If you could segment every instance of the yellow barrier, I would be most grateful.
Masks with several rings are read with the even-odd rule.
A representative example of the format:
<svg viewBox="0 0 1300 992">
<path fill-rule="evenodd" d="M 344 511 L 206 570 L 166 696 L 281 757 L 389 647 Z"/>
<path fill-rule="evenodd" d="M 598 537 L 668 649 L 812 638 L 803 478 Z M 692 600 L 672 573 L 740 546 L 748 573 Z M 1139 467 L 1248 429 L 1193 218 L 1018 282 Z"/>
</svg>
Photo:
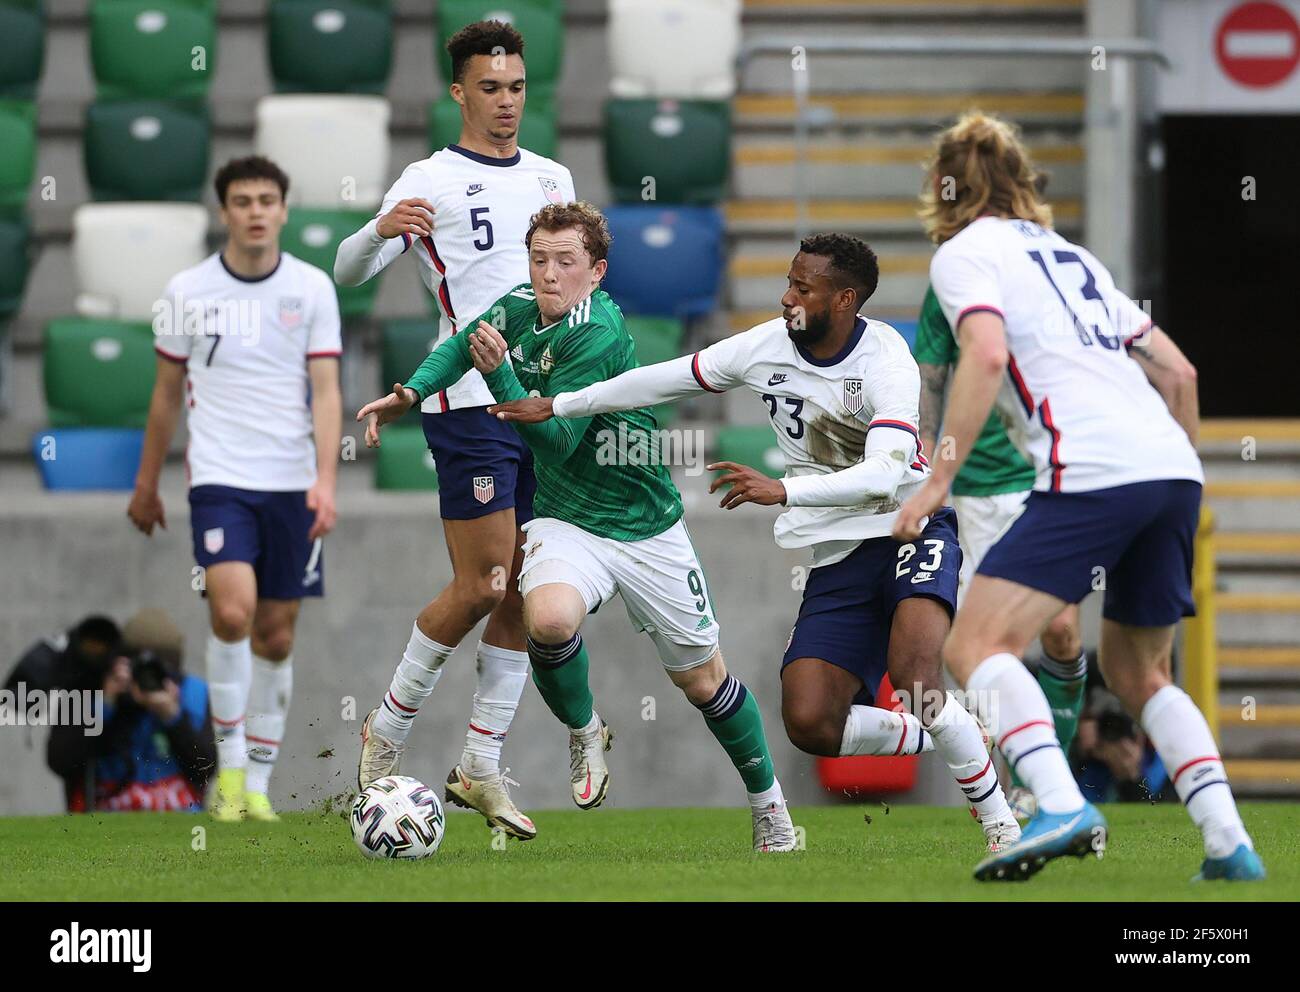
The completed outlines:
<svg viewBox="0 0 1300 992">
<path fill-rule="evenodd" d="M 1219 735 L 1218 678 L 1218 654 L 1216 626 L 1216 568 L 1213 512 L 1202 504 L 1194 549 L 1192 588 L 1196 616 L 1183 621 L 1183 678 L 1184 688 L 1204 715 L 1217 741 Z"/>
</svg>

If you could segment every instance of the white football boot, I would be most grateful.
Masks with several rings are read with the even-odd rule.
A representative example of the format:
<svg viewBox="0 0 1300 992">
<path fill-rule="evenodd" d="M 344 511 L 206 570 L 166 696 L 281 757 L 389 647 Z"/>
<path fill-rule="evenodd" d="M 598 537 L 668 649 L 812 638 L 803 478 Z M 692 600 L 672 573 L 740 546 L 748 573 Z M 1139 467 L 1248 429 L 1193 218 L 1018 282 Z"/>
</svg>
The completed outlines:
<svg viewBox="0 0 1300 992">
<path fill-rule="evenodd" d="M 1021 828 L 1017 820 L 1012 816 L 1005 819 L 1001 819 L 981 824 L 986 838 L 988 853 L 996 854 L 1019 842 L 1021 835 Z"/>
<path fill-rule="evenodd" d="M 377 707 L 370 711 L 363 723 L 361 734 L 362 744 L 358 768 L 358 789 L 363 790 L 376 780 L 388 776 L 398 774 L 405 745 L 393 741 L 374 732 L 371 726 L 378 711 Z"/>
<path fill-rule="evenodd" d="M 458 764 L 449 774 L 446 780 L 445 800 L 458 806 L 479 812 L 485 819 L 489 827 L 498 828 L 509 836 L 522 841 L 533 839 L 538 834 L 533 821 L 516 807 L 508 792 L 508 784 L 515 784 L 501 773 L 487 779 L 470 779 Z"/>
<path fill-rule="evenodd" d="M 761 812 L 751 810 L 753 819 L 753 848 L 755 852 L 766 853 L 794 851 L 797 845 L 797 836 L 788 809 L 784 803 L 778 804 L 774 802 Z"/>
<path fill-rule="evenodd" d="M 598 732 L 587 738 L 571 730 L 569 746 L 570 750 L 571 790 L 574 802 L 581 809 L 592 809 L 600 805 L 606 797 L 609 786 L 609 772 L 603 754 L 612 747 L 614 733 L 602 718 Z"/>
</svg>

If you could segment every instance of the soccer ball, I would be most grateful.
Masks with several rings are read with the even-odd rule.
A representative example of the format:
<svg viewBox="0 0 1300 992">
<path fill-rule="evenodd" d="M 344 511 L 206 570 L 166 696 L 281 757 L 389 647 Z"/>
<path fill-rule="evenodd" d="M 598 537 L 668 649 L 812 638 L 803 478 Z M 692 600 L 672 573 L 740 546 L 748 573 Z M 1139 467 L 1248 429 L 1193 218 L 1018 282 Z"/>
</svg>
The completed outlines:
<svg viewBox="0 0 1300 992">
<path fill-rule="evenodd" d="M 416 779 L 405 776 L 388 776 L 375 781 L 357 796 L 352 806 L 350 821 L 354 841 L 364 855 L 371 858 L 417 859 L 428 857 L 437 852 L 445 832 L 445 818 L 442 803 L 434 791 Z"/>
</svg>

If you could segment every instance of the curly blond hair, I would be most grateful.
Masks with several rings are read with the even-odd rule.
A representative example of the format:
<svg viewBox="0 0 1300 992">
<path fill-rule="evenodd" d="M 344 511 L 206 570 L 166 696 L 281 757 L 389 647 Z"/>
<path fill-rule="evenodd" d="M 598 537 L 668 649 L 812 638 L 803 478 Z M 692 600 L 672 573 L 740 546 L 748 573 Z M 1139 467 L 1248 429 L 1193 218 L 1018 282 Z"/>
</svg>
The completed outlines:
<svg viewBox="0 0 1300 992">
<path fill-rule="evenodd" d="M 922 206 L 919 212 L 928 235 L 935 244 L 942 244 L 983 215 L 1030 220 L 1045 228 L 1052 228 L 1052 209 L 1041 200 L 1039 191 L 1044 177 L 1036 169 L 1015 125 L 996 116 L 972 109 L 939 135 L 927 165 L 926 183 L 920 197 Z"/>
</svg>

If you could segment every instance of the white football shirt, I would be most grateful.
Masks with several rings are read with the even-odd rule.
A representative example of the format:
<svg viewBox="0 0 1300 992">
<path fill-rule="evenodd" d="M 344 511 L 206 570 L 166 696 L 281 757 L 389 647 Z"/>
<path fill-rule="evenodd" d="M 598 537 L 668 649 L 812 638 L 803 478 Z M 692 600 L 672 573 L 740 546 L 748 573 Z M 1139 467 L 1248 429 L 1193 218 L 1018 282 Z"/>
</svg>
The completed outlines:
<svg viewBox="0 0 1300 992">
<path fill-rule="evenodd" d="M 248 280 L 229 272 L 219 252 L 173 277 L 154 308 L 155 350 L 164 358 L 187 365 L 186 402 L 190 438 L 185 458 L 191 486 L 220 485 L 257 491 L 304 491 L 314 484 L 317 476 L 307 361 L 313 357 L 341 356 L 340 320 L 334 284 L 325 272 L 283 251 L 276 269 L 261 279 Z"/>
<path fill-rule="evenodd" d="M 1202 468 L 1194 447 L 1136 361 L 1129 356 L 1126 347 L 1151 326 L 1151 320 L 1138 305 L 1118 291 L 1109 272 L 1089 251 L 1030 221 L 986 217 L 975 221 L 939 248 L 931 262 L 931 284 L 954 333 L 965 314 L 987 310 L 1003 317 L 1010 360 L 996 406 L 1012 440 L 1037 467 L 1036 491 L 1082 492 L 1146 481 L 1181 479 L 1203 482 Z"/>
<path fill-rule="evenodd" d="M 418 257 L 422 279 L 439 304 L 438 344 L 484 314 L 502 295 L 530 278 L 525 238 L 532 215 L 548 203 L 570 203 L 576 198 L 572 176 L 565 166 L 521 148 L 511 158 L 491 158 L 452 144 L 425 159 L 409 164 L 384 197 L 376 219 L 405 198 L 424 198 L 435 206 L 434 229 L 432 237 L 382 239 L 375 231 L 375 220 L 341 247 L 341 255 L 349 251 L 359 237 L 370 255 L 365 270 L 367 279 L 408 250 Z M 433 413 L 496 402 L 479 373 L 472 369 L 458 383 L 425 399 L 421 410 Z"/>
</svg>

